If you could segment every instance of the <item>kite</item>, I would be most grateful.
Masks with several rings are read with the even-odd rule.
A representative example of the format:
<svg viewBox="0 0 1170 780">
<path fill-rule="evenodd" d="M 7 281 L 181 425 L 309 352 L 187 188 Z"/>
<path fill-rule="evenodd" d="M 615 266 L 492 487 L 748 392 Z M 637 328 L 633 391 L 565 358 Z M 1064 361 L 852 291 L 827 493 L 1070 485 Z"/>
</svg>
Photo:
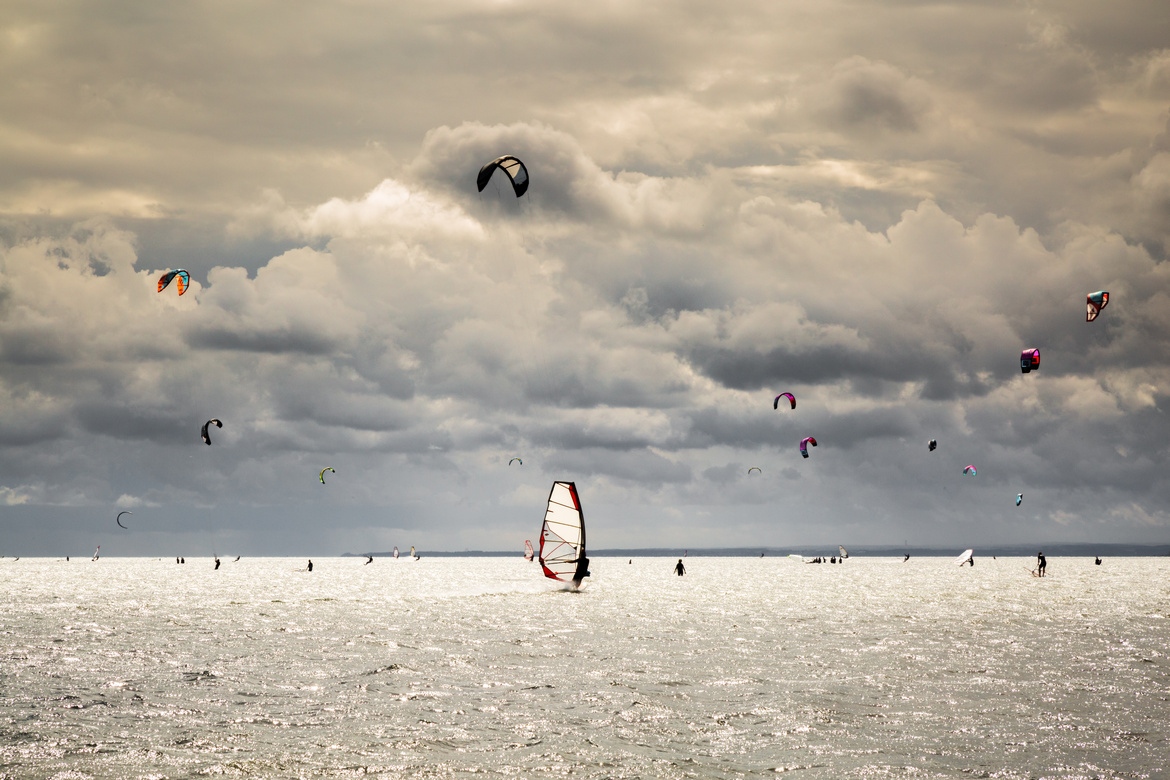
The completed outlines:
<svg viewBox="0 0 1170 780">
<path fill-rule="evenodd" d="M 513 462 L 517 462 L 521 465 L 523 465 L 522 459 L 518 457 L 514 457 L 509 461 L 508 466 L 512 465 Z"/>
<path fill-rule="evenodd" d="M 803 457 L 808 458 L 809 457 L 807 449 L 807 445 L 810 444 L 815 447 L 818 445 L 814 437 L 805 437 L 800 443 L 800 450 Z"/>
<path fill-rule="evenodd" d="M 977 476 L 977 470 L 974 465 L 966 465 L 963 470 L 963 474 L 966 475 Z"/>
<path fill-rule="evenodd" d="M 479 172 L 477 179 L 478 191 L 482 192 L 487 185 L 496 169 L 503 170 L 508 177 L 511 183 L 517 198 L 523 196 L 529 187 L 529 177 L 525 164 L 514 156 L 507 155 L 498 158 L 484 165 Z"/>
<path fill-rule="evenodd" d="M 127 527 L 121 524 L 120 519 L 121 516 L 127 514 L 134 514 L 129 511 L 123 511 L 118 514 L 116 518 L 116 523 L 125 530 Z"/>
<path fill-rule="evenodd" d="M 762 475 L 762 470 L 758 467 L 750 467 L 747 473 L 750 475 L 753 470 L 761 473 Z"/>
<path fill-rule="evenodd" d="M 780 394 L 775 397 L 774 402 L 774 409 L 778 409 L 779 400 L 782 398 L 786 398 L 789 399 L 791 405 L 791 409 L 795 409 L 796 404 L 796 400 L 792 393 L 785 392 Z"/>
<path fill-rule="evenodd" d="M 320 473 L 320 478 L 321 484 L 325 484 L 324 473 L 327 471 L 334 473 L 336 473 L 334 469 L 330 467 L 325 467 Z"/>
<path fill-rule="evenodd" d="M 210 446 L 211 442 L 208 430 L 210 425 L 213 424 L 218 428 L 222 428 L 223 426 L 222 422 L 218 419 L 213 418 L 204 423 L 201 430 L 201 437 L 205 444 Z"/>
<path fill-rule="evenodd" d="M 1034 370 L 1038 370 L 1040 365 L 1040 354 L 1038 348 L 1028 348 L 1021 351 L 1020 365 L 1022 373 L 1028 373 Z"/>
<path fill-rule="evenodd" d="M 1017 507 L 1021 505 L 1023 496 L 1022 497 L 1022 493 L 1018 493 L 1016 497 L 1016 505 Z"/>
<path fill-rule="evenodd" d="M 928 443 L 928 451 L 934 451 L 937 447 L 937 440 L 931 439 Z"/>
<path fill-rule="evenodd" d="M 183 269 L 176 269 L 166 273 L 158 280 L 158 292 L 161 293 L 170 283 L 174 279 L 178 277 L 177 287 L 179 296 L 183 295 L 190 285 L 190 280 L 189 273 Z"/>
<path fill-rule="evenodd" d="M 1102 310 L 1107 306 L 1109 299 L 1109 293 L 1106 291 L 1099 291 L 1087 295 L 1087 311 L 1086 322 L 1093 322 Z"/>
</svg>

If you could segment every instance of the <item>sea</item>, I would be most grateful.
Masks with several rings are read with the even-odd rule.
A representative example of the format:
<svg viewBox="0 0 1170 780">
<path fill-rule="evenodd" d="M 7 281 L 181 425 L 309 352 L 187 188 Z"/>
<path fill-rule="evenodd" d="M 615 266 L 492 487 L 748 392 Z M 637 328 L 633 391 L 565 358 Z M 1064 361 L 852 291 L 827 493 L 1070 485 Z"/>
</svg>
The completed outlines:
<svg viewBox="0 0 1170 780">
<path fill-rule="evenodd" d="M 217 571 L 211 559 L 0 560 L 0 778 L 574 778 L 1167 778 L 1170 769 L 1170 558 L 1049 558 L 1048 578 L 1033 577 L 1034 558 L 977 555 L 974 567 L 957 567 L 951 557 L 852 557 L 839 564 L 806 564 L 787 558 L 687 558 L 685 576 L 675 575 L 676 557 L 595 557 L 582 591 L 573 593 L 521 558 L 315 558 L 310 573 L 305 559 L 225 558 Z"/>
</svg>

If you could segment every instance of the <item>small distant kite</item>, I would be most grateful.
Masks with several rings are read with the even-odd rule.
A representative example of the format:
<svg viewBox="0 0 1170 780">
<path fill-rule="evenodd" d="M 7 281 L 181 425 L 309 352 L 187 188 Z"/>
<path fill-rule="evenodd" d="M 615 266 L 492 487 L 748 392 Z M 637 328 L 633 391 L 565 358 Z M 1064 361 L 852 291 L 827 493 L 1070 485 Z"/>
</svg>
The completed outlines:
<svg viewBox="0 0 1170 780">
<path fill-rule="evenodd" d="M 753 472 L 751 471 L 756 471 L 762 474 L 762 470 L 758 467 L 750 467 L 747 472 L 749 475 Z"/>
<path fill-rule="evenodd" d="M 810 444 L 814 447 L 818 446 L 814 437 L 806 437 L 800 441 L 800 451 L 803 457 L 807 459 L 809 456 L 807 449 L 807 445 Z"/>
<path fill-rule="evenodd" d="M 1038 348 L 1028 348 L 1021 351 L 1020 365 L 1022 373 L 1028 373 L 1034 370 L 1038 370 L 1040 365 L 1040 354 Z"/>
<path fill-rule="evenodd" d="M 161 293 L 177 276 L 178 280 L 176 284 L 179 296 L 183 295 L 190 285 L 190 280 L 189 273 L 183 269 L 176 269 L 166 273 L 158 280 L 158 292 Z"/>
<path fill-rule="evenodd" d="M 201 429 L 201 437 L 205 444 L 210 446 L 211 442 L 209 434 L 209 426 L 213 424 L 218 428 L 222 429 L 223 425 L 221 421 L 218 419 L 213 418 L 204 423 Z"/>
<path fill-rule="evenodd" d="M 121 524 L 120 519 L 121 515 L 134 514 L 129 511 L 123 511 L 118 514 L 116 518 L 116 522 L 122 529 L 127 529 L 127 527 Z"/>
<path fill-rule="evenodd" d="M 1022 497 L 1022 493 L 1018 493 L 1016 497 L 1016 505 L 1017 507 L 1021 505 L 1023 496 Z"/>
<path fill-rule="evenodd" d="M 506 155 L 493 160 L 482 167 L 477 178 L 478 191 L 482 192 L 490 180 L 495 170 L 500 169 L 507 175 L 512 185 L 517 198 L 524 195 L 529 185 L 529 177 L 525 164 L 514 156 Z"/>
<path fill-rule="evenodd" d="M 333 473 L 336 473 L 332 467 L 325 467 L 320 473 L 320 478 L 321 484 L 325 484 L 324 475 L 326 471 Z"/>
<path fill-rule="evenodd" d="M 935 451 L 937 447 L 937 440 L 931 439 L 928 443 L 928 451 Z"/>
<path fill-rule="evenodd" d="M 1093 322 L 1104 308 L 1107 306 L 1109 299 L 1109 293 L 1106 291 L 1099 291 L 1087 295 L 1087 313 L 1086 322 Z"/>
<path fill-rule="evenodd" d="M 774 398 L 774 409 L 778 409 L 779 400 L 782 398 L 787 398 L 791 405 L 790 409 L 795 409 L 796 405 L 796 400 L 792 393 L 784 392 Z"/>
<path fill-rule="evenodd" d="M 509 461 L 508 465 L 510 466 L 514 462 L 518 463 L 521 465 L 523 465 L 522 459 L 518 457 L 514 457 Z"/>
<path fill-rule="evenodd" d="M 977 470 L 974 465 L 966 465 L 963 470 L 963 474 L 966 475 L 977 476 Z"/>
</svg>

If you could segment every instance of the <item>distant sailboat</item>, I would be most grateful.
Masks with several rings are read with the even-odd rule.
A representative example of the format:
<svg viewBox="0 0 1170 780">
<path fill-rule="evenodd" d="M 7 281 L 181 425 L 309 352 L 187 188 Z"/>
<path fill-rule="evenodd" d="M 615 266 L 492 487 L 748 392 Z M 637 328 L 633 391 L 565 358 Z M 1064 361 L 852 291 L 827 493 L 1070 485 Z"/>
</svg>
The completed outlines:
<svg viewBox="0 0 1170 780">
<path fill-rule="evenodd" d="M 94 555 L 91 559 L 91 561 L 96 561 L 99 559 L 100 555 L 100 544 L 95 551 Z"/>
<path fill-rule="evenodd" d="M 571 582 L 576 588 L 587 573 L 582 570 L 585 560 L 585 529 L 580 501 L 574 483 L 557 481 L 551 489 L 541 533 L 539 559 L 545 576 L 558 581 Z"/>
<path fill-rule="evenodd" d="M 535 553 L 530 540 L 525 540 L 525 549 L 524 558 L 528 561 L 533 561 Z"/>
</svg>

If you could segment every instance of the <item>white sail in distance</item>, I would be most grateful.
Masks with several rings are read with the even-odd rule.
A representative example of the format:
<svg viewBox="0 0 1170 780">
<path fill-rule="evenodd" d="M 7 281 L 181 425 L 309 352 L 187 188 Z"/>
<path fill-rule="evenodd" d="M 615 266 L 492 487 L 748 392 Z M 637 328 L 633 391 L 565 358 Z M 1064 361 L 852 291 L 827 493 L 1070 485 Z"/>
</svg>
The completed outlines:
<svg viewBox="0 0 1170 780">
<path fill-rule="evenodd" d="M 585 529 L 579 497 L 573 482 L 558 481 L 553 483 L 548 502 L 540 539 L 539 559 L 546 577 L 561 581 L 572 582 L 578 566 L 578 560 L 585 556 Z"/>
</svg>

